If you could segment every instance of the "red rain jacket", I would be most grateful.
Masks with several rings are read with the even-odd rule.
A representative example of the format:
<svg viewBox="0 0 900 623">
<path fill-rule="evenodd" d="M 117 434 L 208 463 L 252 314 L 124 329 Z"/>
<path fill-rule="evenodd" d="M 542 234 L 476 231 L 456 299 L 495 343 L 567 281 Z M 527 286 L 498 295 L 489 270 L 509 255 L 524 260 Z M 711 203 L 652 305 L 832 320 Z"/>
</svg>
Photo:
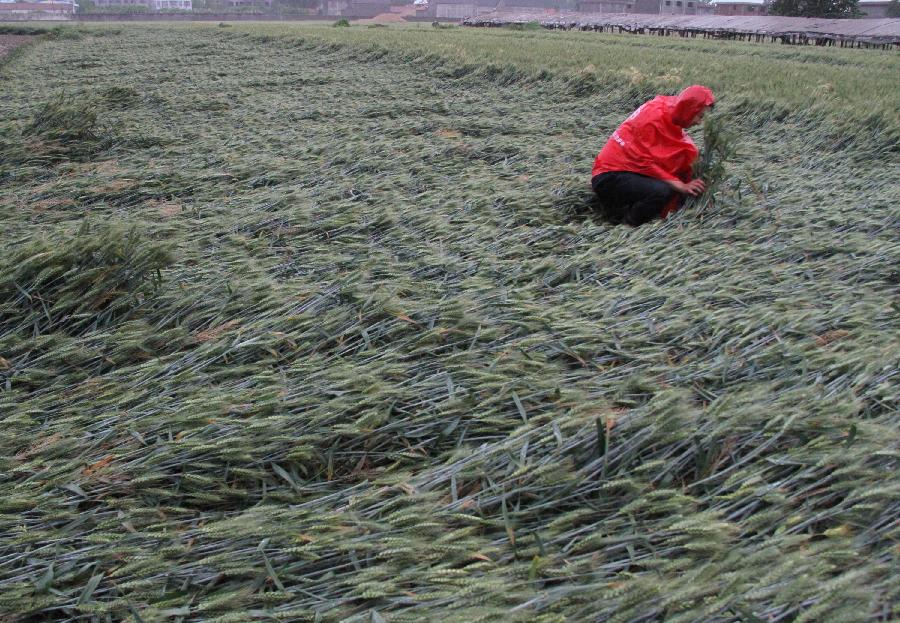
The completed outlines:
<svg viewBox="0 0 900 623">
<path fill-rule="evenodd" d="M 620 125 L 596 157 L 592 171 L 592 178 L 601 173 L 619 171 L 632 172 L 663 180 L 689 182 L 692 175 L 692 165 L 700 152 L 684 130 L 699 111 L 715 102 L 711 89 L 695 85 L 686 88 L 678 96 L 658 96 L 642 105 Z M 663 211 L 662 217 L 677 208 L 679 198 L 677 195 Z"/>
</svg>

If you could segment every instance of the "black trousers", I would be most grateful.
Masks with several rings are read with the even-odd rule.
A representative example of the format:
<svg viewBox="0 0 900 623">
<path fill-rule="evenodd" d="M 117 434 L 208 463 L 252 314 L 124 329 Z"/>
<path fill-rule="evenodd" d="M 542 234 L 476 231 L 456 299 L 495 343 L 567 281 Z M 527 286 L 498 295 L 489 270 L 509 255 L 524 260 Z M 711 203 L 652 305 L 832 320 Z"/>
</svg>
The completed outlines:
<svg viewBox="0 0 900 623">
<path fill-rule="evenodd" d="M 634 226 L 640 225 L 658 217 L 676 192 L 664 181 L 639 174 L 628 172 L 606 172 L 592 177 L 592 186 L 608 218 L 616 222 L 622 222 Z"/>
</svg>

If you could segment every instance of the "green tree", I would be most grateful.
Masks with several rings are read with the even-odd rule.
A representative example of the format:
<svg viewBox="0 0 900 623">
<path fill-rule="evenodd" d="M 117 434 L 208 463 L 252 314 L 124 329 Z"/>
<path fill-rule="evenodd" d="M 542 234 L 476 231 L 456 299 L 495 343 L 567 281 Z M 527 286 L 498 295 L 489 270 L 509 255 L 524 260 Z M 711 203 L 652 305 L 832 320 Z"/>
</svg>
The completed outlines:
<svg viewBox="0 0 900 623">
<path fill-rule="evenodd" d="M 860 13 L 858 6 L 858 0 L 773 0 L 768 12 L 771 15 L 836 18 L 845 17 L 858 17 Z"/>
</svg>

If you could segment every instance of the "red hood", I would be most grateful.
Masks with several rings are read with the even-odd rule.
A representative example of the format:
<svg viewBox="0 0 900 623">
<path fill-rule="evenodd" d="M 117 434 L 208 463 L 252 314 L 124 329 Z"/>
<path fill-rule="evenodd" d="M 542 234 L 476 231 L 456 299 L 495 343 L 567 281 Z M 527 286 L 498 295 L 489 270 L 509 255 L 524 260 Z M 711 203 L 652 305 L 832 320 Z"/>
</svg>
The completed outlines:
<svg viewBox="0 0 900 623">
<path fill-rule="evenodd" d="M 714 104 L 715 100 L 712 92 L 709 88 L 698 85 L 693 85 L 684 89 L 679 95 L 675 97 L 672 107 L 671 119 L 674 124 L 680 127 L 685 128 L 703 108 Z"/>
</svg>

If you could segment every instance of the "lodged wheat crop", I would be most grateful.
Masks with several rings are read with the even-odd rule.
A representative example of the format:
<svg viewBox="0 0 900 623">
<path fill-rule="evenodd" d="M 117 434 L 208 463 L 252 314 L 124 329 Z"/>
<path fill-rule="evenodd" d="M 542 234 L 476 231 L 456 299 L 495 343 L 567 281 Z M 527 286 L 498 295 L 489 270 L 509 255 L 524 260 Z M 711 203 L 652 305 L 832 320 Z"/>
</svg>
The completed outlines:
<svg viewBox="0 0 900 623">
<path fill-rule="evenodd" d="M 0 611 L 9 621 L 459 621 L 661 621 L 746 622 L 887 621 L 897 618 L 898 460 L 898 125 L 888 112 L 794 106 L 796 94 L 774 92 L 764 102 L 722 86 L 700 163 L 713 191 L 667 220 L 634 229 L 608 224 L 588 211 L 591 161 L 612 129 L 646 96 L 678 90 L 690 79 L 634 57 L 635 73 L 571 70 L 541 51 L 581 42 L 578 34 L 304 27 L 241 25 L 230 28 L 168 26 L 83 29 L 78 36 L 46 39 L 3 67 L 0 113 Z M 896 56 L 858 50 L 858 56 L 758 46 L 741 63 L 801 62 L 862 65 L 860 81 L 896 64 Z M 597 35 L 594 62 L 629 56 L 634 43 Z M 710 42 L 650 42 L 670 57 L 707 54 Z"/>
</svg>

